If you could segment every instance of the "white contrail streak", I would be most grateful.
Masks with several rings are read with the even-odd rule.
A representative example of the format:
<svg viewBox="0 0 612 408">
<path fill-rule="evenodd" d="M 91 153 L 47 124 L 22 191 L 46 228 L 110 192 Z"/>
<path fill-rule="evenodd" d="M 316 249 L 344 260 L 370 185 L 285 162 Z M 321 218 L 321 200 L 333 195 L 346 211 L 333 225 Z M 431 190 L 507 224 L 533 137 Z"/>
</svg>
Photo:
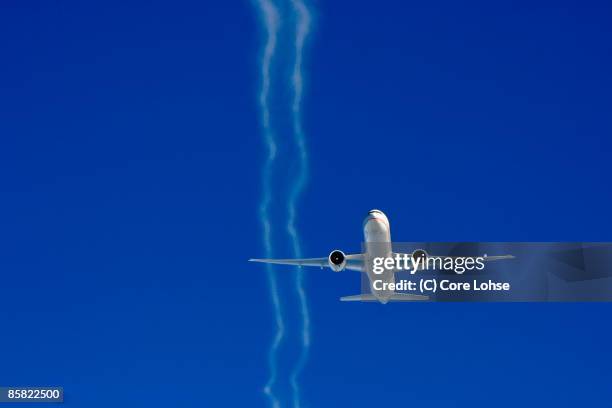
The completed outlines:
<svg viewBox="0 0 612 408">
<path fill-rule="evenodd" d="M 301 110 L 303 90 L 303 79 L 302 68 L 304 45 L 310 31 L 311 19 L 310 11 L 303 0 L 290 0 L 296 20 L 294 49 L 295 55 L 291 84 L 293 89 L 292 116 L 294 139 L 298 149 L 298 175 L 292 186 L 287 204 L 288 217 L 287 232 L 291 238 L 294 254 L 297 259 L 302 257 L 301 245 L 296 226 L 297 210 L 297 203 L 308 179 L 308 155 L 305 136 L 302 125 L 302 115 Z M 297 272 L 295 281 L 302 320 L 301 334 L 302 348 L 297 362 L 290 375 L 290 382 L 293 392 L 293 407 L 297 408 L 301 407 L 301 391 L 299 381 L 299 377 L 308 358 L 311 338 L 310 316 L 304 282 L 304 273 L 300 266 Z"/>
<path fill-rule="evenodd" d="M 261 59 L 261 86 L 259 96 L 259 101 L 265 146 L 267 150 L 267 154 L 262 173 L 262 187 L 263 191 L 259 211 L 260 220 L 262 225 L 264 250 L 267 258 L 272 258 L 272 249 L 271 226 L 269 208 L 272 197 L 272 168 L 277 152 L 277 144 L 270 123 L 270 115 L 269 100 L 271 77 L 271 67 L 276 48 L 279 25 L 279 11 L 272 0 L 256 0 L 263 21 L 266 35 L 266 40 Z M 278 281 L 272 268 L 269 264 L 266 269 L 272 305 L 274 310 L 275 326 L 275 334 L 270 346 L 268 353 L 269 376 L 263 391 L 268 398 L 272 408 L 280 408 L 280 402 L 274 391 L 274 387 L 276 383 L 278 374 L 278 349 L 284 337 L 285 327 L 278 287 Z"/>
<path fill-rule="evenodd" d="M 264 140 L 267 150 L 267 154 L 262 173 L 262 185 L 263 191 L 259 211 L 263 232 L 263 240 L 266 257 L 271 258 L 273 249 L 269 206 L 272 199 L 272 180 L 273 166 L 277 152 L 277 143 L 270 121 L 270 111 L 269 100 L 272 75 L 271 69 L 276 50 L 280 23 L 279 10 L 274 0 L 256 0 L 266 33 L 266 40 L 261 59 L 261 87 L 259 97 Z M 308 157 L 305 134 L 303 130 L 301 109 L 303 90 L 302 62 L 305 42 L 310 30 L 311 14 L 303 0 L 290 0 L 295 18 L 295 40 L 293 46 L 295 57 L 291 81 L 293 96 L 291 107 L 293 134 L 298 153 L 298 164 L 297 175 L 290 189 L 287 202 L 287 232 L 290 237 L 295 257 L 302 258 L 301 246 L 296 226 L 297 212 L 297 204 L 308 179 Z M 276 325 L 276 332 L 268 351 L 269 378 L 264 388 L 264 392 L 273 408 L 280 408 L 280 401 L 274 390 L 278 378 L 278 350 L 285 334 L 285 326 L 277 279 L 272 267 L 267 265 L 267 274 Z M 299 309 L 302 320 L 301 333 L 301 350 L 297 361 L 290 374 L 290 383 L 293 393 L 293 406 L 299 408 L 301 404 L 301 393 L 299 377 L 307 361 L 310 347 L 310 319 L 303 272 L 300 268 L 296 273 L 295 284 L 299 302 Z"/>
</svg>

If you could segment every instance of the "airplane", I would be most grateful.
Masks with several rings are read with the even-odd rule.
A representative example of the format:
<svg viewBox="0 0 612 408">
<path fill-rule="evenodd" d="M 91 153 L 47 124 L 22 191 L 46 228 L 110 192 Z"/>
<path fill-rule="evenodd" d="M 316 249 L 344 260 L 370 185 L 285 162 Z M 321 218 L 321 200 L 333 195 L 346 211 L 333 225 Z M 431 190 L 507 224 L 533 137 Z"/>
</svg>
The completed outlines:
<svg viewBox="0 0 612 408">
<path fill-rule="evenodd" d="M 344 270 L 351 270 L 366 273 L 369 280 L 371 293 L 341 297 L 340 301 L 351 302 L 357 301 L 366 302 L 379 302 L 385 304 L 391 301 L 417 301 L 428 300 L 429 296 L 416 294 L 398 292 L 388 289 L 390 283 L 395 283 L 395 275 L 397 271 L 392 268 L 386 269 L 380 274 L 374 273 L 372 259 L 379 257 L 388 258 L 397 255 L 392 249 L 389 220 L 382 211 L 374 209 L 369 211 L 363 223 L 363 228 L 365 248 L 365 253 L 353 254 L 346 254 L 339 250 L 333 250 L 326 258 L 286 259 L 248 259 L 252 262 L 298 266 L 314 266 L 322 268 L 328 267 L 335 272 L 340 272 Z M 490 261 L 515 258 L 511 255 L 491 256 L 484 255 L 483 260 Z M 427 254 L 424 250 L 418 249 L 407 256 L 415 257 L 442 257 Z M 380 281 L 384 282 L 382 291 L 374 289 L 374 281 Z M 454 258 L 445 256 L 441 258 Z"/>
</svg>

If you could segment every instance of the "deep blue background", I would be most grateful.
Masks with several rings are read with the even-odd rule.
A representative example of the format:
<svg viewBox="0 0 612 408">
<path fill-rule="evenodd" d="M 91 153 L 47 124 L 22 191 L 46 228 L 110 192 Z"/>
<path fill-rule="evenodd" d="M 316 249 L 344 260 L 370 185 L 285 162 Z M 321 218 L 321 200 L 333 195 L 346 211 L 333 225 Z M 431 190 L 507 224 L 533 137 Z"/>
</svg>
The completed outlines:
<svg viewBox="0 0 612 408">
<path fill-rule="evenodd" d="M 257 210 L 263 152 L 256 101 L 260 39 L 254 7 L 248 2 L 83 2 L 58 0 L 50 2 L 4 1 L 0 15 L 0 323 L 0 385 L 64 385 L 67 405 L 84 407 L 133 406 L 265 406 L 261 389 L 267 374 L 265 354 L 273 329 L 264 269 L 244 260 L 262 254 Z M 309 47 L 305 117 L 312 172 L 301 206 L 300 226 L 307 256 L 321 256 L 338 247 L 352 253 L 360 248 L 362 218 L 371 207 L 382 208 L 391 219 L 393 236 L 398 241 L 611 240 L 612 30 L 609 2 L 465 2 L 435 1 L 416 5 L 390 1 L 316 1 L 316 29 Z M 359 292 L 358 276 L 314 270 L 307 275 L 314 328 L 312 355 L 304 374 L 305 399 L 311 407 L 407 405 L 450 406 L 601 406 L 611 399 L 610 304 L 343 304 L 337 298 Z"/>
</svg>

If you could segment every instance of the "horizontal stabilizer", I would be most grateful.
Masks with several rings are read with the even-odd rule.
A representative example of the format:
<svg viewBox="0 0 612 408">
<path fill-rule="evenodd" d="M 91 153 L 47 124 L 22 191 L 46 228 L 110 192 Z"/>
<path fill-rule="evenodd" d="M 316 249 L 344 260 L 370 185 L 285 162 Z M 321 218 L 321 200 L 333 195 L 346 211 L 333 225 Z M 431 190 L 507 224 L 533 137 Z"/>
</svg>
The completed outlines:
<svg viewBox="0 0 612 408">
<path fill-rule="evenodd" d="M 403 293 L 396 293 L 389 299 L 392 301 L 416 301 L 429 300 L 429 296 L 413 294 Z"/>
<path fill-rule="evenodd" d="M 420 301 L 427 300 L 430 298 L 428 296 L 422 295 L 403 293 L 394 293 L 387 301 L 398 301 L 402 302 L 407 301 Z M 347 302 L 383 302 L 372 294 L 362 294 L 360 295 L 356 295 L 341 297 L 340 300 Z"/>
<path fill-rule="evenodd" d="M 356 301 L 367 302 L 374 302 L 379 300 L 371 294 L 361 294 L 363 295 L 359 295 L 345 296 L 340 298 L 341 301 L 350 302 Z"/>
</svg>

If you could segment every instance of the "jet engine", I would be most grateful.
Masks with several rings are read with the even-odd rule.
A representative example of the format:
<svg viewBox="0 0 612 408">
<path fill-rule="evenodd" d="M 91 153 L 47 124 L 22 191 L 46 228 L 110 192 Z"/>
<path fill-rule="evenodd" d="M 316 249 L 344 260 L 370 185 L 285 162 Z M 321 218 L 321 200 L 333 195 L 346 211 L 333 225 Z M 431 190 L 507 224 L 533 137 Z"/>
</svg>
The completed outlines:
<svg viewBox="0 0 612 408">
<path fill-rule="evenodd" d="M 329 254 L 328 259 L 328 263 L 331 269 L 335 272 L 341 272 L 345 268 L 346 264 L 346 256 L 342 251 L 338 250 L 334 250 Z"/>
<path fill-rule="evenodd" d="M 412 256 L 415 261 L 420 258 L 424 258 L 424 260 L 425 262 L 428 256 L 428 255 L 426 251 L 422 249 L 416 249 L 412 254 Z"/>
</svg>

